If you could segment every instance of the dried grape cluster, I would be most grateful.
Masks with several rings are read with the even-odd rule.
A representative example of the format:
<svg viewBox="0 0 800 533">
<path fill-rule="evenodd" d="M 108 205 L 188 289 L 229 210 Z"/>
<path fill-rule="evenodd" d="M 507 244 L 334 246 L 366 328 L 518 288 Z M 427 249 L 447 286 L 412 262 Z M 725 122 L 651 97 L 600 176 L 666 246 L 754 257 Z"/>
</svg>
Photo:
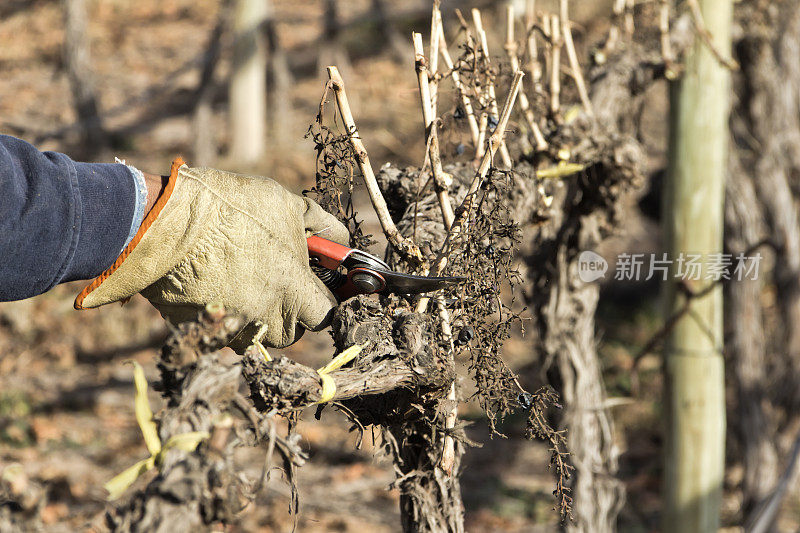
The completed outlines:
<svg viewBox="0 0 800 533">
<path fill-rule="evenodd" d="M 522 308 L 517 310 L 515 288 L 522 280 L 514 264 L 514 251 L 521 239 L 521 232 L 509 208 L 508 196 L 513 184 L 513 174 L 494 170 L 480 189 L 476 207 L 470 215 L 464 237 L 450 254 L 448 274 L 464 276 L 467 280 L 456 289 L 452 312 L 454 327 L 460 330 L 454 342 L 470 353 L 470 369 L 477 386 L 477 396 L 488 417 L 492 431 L 497 433 L 497 421 L 519 406 L 518 398 L 524 391 L 501 355 L 502 345 L 511 335 L 515 327 L 522 327 Z"/>
<path fill-rule="evenodd" d="M 548 442 L 550 455 L 550 464 L 556 475 L 556 487 L 553 491 L 562 520 L 571 518 L 572 500 L 567 482 L 574 468 L 569 464 L 565 432 L 554 429 L 547 420 L 546 413 L 551 406 L 560 407 L 557 393 L 548 385 L 532 393 L 526 392 L 502 356 L 502 347 L 517 327 L 524 329 L 523 313 L 526 309 L 518 304 L 516 288 L 523 280 L 515 265 L 515 251 L 521 240 L 521 231 L 513 216 L 512 206 L 520 185 L 514 180 L 530 179 L 525 176 L 495 169 L 480 189 L 476 208 L 470 217 L 465 240 L 451 253 L 449 274 L 466 276 L 467 280 L 455 295 L 453 316 L 455 328 L 461 327 L 453 344 L 469 351 L 470 369 L 477 387 L 476 395 L 494 433 L 503 436 L 497 429 L 497 423 L 513 410 L 522 409 L 528 413 L 526 436 Z"/>
</svg>

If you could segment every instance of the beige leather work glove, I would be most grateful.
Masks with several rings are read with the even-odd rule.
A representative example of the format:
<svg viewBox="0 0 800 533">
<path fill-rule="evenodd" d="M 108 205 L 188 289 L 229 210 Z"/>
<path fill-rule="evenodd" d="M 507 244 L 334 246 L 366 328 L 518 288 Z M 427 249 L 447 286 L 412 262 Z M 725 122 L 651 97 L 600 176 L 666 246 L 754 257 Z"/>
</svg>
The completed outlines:
<svg viewBox="0 0 800 533">
<path fill-rule="evenodd" d="M 165 189 L 134 238 L 113 266 L 92 282 L 76 299 L 75 308 L 91 308 L 128 298 L 140 291 L 173 325 L 193 318 L 210 302 L 221 302 L 226 309 L 242 314 L 250 321 L 230 345 L 239 352 L 257 340 L 273 347 L 284 347 L 298 340 L 305 329 L 318 330 L 328 326 L 336 300 L 309 267 L 306 235 L 316 234 L 347 245 L 349 236 L 345 227 L 313 201 L 293 194 L 271 179 L 237 174 L 206 168 L 190 168 L 177 159 Z"/>
</svg>

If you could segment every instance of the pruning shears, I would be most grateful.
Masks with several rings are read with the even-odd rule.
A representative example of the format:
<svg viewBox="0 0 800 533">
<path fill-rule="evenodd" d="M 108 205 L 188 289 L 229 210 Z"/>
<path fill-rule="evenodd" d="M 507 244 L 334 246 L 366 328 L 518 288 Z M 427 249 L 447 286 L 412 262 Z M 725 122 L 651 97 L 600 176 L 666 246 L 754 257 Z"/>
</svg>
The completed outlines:
<svg viewBox="0 0 800 533">
<path fill-rule="evenodd" d="M 433 277 L 413 275 L 394 271 L 382 260 L 362 250 L 350 248 L 318 236 L 307 237 L 309 257 L 312 269 L 328 288 L 341 301 L 356 295 L 377 293 L 386 294 L 396 293 L 405 294 L 417 294 L 429 292 L 463 282 L 467 278 L 459 277 Z M 346 274 L 339 271 L 340 266 L 346 270 Z"/>
</svg>

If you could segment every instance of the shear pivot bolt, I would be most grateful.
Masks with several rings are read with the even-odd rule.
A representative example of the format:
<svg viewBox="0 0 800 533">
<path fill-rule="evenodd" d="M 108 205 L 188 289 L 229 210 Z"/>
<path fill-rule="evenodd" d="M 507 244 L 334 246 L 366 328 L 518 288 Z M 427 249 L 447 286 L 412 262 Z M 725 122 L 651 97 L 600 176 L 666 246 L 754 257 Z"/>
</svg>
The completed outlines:
<svg viewBox="0 0 800 533">
<path fill-rule="evenodd" d="M 352 283 L 361 290 L 368 294 L 376 292 L 381 289 L 380 281 L 376 277 L 364 272 L 359 272 L 352 275 Z"/>
</svg>

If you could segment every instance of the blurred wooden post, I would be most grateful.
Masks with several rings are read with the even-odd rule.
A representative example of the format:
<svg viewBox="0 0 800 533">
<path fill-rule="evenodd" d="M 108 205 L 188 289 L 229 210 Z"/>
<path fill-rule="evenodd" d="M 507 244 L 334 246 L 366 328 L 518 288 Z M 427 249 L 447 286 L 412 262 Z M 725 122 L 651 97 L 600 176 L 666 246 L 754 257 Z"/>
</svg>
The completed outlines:
<svg viewBox="0 0 800 533">
<path fill-rule="evenodd" d="M 217 156 L 217 144 L 216 129 L 213 122 L 213 103 L 216 95 L 215 72 L 219 61 L 222 35 L 228 26 L 231 0 L 223 0 L 219 8 L 219 13 L 217 22 L 211 33 L 204 57 L 200 80 L 197 87 L 195 107 L 193 113 L 193 157 L 192 164 L 196 166 L 212 166 Z"/>
<path fill-rule="evenodd" d="M 91 65 L 86 7 L 84 0 L 63 0 L 65 20 L 64 61 L 74 102 L 83 143 L 89 156 L 98 156 L 103 154 L 108 144 L 106 136 L 99 113 Z"/>
<path fill-rule="evenodd" d="M 282 44 L 278 33 L 277 22 L 271 1 L 267 0 L 267 14 L 263 30 L 268 49 L 268 65 L 267 70 L 269 90 L 268 95 L 268 134 L 271 145 L 283 145 L 293 137 L 289 132 L 294 132 L 293 107 L 292 100 L 294 79 L 290 69 L 286 52 Z"/>
<path fill-rule="evenodd" d="M 692 298 L 690 311 L 680 318 L 670 334 L 665 347 L 666 403 L 668 414 L 666 449 L 664 531 L 685 533 L 718 531 L 725 456 L 725 410 L 722 289 L 721 284 L 701 297 Z M 681 253 L 702 254 L 703 266 L 701 280 L 684 280 L 692 292 L 702 292 L 712 281 L 703 279 L 708 269 L 708 254 L 722 253 L 724 179 L 726 175 L 730 74 L 700 37 L 696 35 L 694 45 L 686 54 L 684 76 L 671 85 L 671 124 L 669 170 L 665 194 L 665 240 L 674 262 Z M 731 45 L 732 0 L 698 0 L 715 47 L 728 57 Z M 679 275 L 666 284 L 666 312 L 669 317 L 683 305 L 687 296 L 679 287 Z"/>
<path fill-rule="evenodd" d="M 267 12 L 267 6 L 265 0 L 236 0 L 233 19 L 234 38 L 233 67 L 230 82 L 230 114 L 231 136 L 230 155 L 236 162 L 247 163 L 255 162 L 263 156 L 266 143 L 266 72 L 267 62 L 266 51 L 262 37 L 262 28 Z"/>
</svg>

